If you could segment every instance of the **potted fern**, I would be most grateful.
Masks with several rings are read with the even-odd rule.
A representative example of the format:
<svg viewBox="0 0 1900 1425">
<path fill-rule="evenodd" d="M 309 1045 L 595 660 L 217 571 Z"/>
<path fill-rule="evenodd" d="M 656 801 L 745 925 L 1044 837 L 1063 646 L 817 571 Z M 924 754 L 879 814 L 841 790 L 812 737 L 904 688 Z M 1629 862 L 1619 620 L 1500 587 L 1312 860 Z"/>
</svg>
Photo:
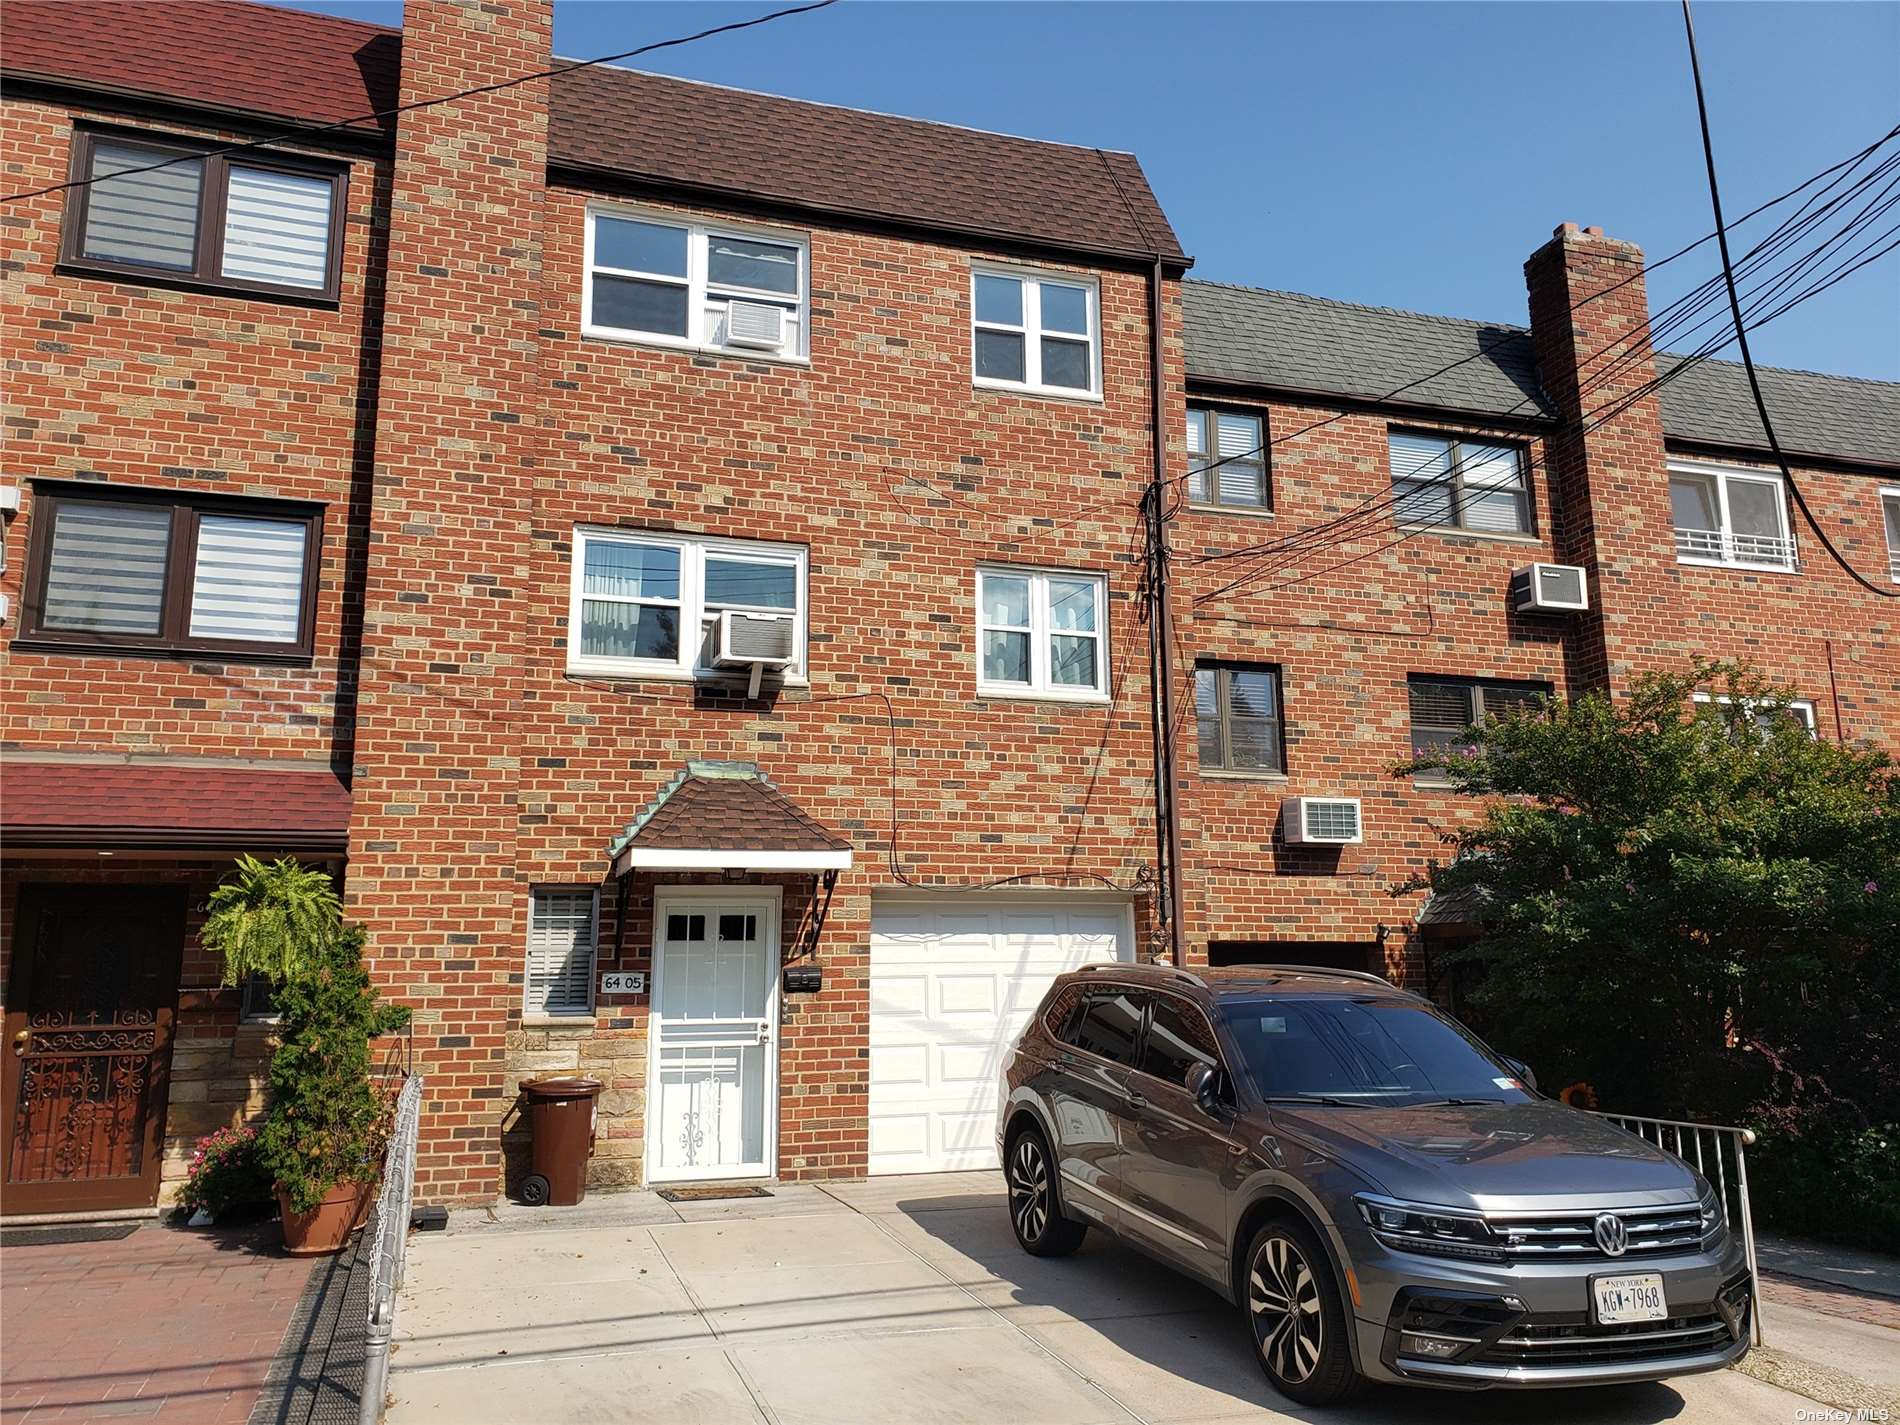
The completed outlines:
<svg viewBox="0 0 1900 1425">
<path fill-rule="evenodd" d="M 225 983 L 236 984 L 257 973 L 276 983 L 281 1039 L 271 1061 L 269 1107 L 258 1140 L 258 1161 L 272 1177 L 282 1214 L 286 1249 L 295 1256 L 336 1252 L 366 1217 L 381 1166 L 391 1118 L 389 1101 L 371 1080 L 371 1040 L 407 1025 L 408 1009 L 380 1001 L 362 963 L 363 930 L 344 921 L 330 877 L 287 858 L 268 863 L 243 855 L 230 878 L 211 894 L 202 942 L 223 956 Z"/>
</svg>

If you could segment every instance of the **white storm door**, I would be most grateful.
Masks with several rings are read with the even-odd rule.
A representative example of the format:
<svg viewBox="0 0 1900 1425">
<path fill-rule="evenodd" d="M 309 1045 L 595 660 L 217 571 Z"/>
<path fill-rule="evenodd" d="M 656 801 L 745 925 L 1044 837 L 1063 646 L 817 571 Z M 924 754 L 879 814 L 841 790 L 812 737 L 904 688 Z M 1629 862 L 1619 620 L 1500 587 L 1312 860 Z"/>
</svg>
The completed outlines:
<svg viewBox="0 0 1900 1425">
<path fill-rule="evenodd" d="M 767 1176 L 772 1173 L 775 1131 L 778 927 L 777 898 L 726 893 L 716 897 L 656 894 L 647 1143 L 648 1181 Z"/>
</svg>

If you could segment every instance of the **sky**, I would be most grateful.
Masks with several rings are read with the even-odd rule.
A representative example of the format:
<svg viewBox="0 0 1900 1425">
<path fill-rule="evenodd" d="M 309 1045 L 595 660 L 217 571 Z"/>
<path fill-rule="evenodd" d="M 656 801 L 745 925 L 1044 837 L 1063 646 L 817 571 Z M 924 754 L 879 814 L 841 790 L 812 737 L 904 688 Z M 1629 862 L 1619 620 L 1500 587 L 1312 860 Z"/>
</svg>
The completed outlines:
<svg viewBox="0 0 1900 1425">
<path fill-rule="evenodd" d="M 1170 3 L 846 3 L 660 53 L 636 63 L 660 72 L 767 92 L 1136 153 L 1194 263 L 1194 276 L 1486 321 L 1526 322 L 1522 262 L 1563 221 L 1597 225 L 1659 258 L 1713 230 L 1680 8 L 1667 3 L 1317 4 Z M 1725 210 L 1730 220 L 1866 146 L 1900 122 L 1900 3 L 1713 3 L 1703 0 L 1695 16 Z M 1900 381 L 1900 250 L 1749 336 L 1761 363 Z M 585 59 L 776 9 L 772 0 L 748 4 L 559 0 L 555 52 Z M 1652 309 L 1720 272 L 1713 242 L 1652 276 Z M 395 0 L 298 0 L 296 7 L 399 25 Z M 1737 252 L 1787 210 L 1739 230 Z M 1891 211 L 1868 237 L 1900 221 Z"/>
</svg>

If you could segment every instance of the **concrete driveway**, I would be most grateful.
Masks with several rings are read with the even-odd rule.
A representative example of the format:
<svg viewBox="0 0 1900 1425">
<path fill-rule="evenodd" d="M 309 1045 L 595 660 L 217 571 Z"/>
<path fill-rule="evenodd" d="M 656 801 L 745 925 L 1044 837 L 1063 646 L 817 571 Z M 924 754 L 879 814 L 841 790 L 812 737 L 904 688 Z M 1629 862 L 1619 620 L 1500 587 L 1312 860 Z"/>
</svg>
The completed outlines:
<svg viewBox="0 0 1900 1425">
<path fill-rule="evenodd" d="M 457 1213 L 447 1233 L 413 1238 L 391 1372 L 390 1425 L 455 1422 L 843 1425 L 1109 1425 L 1322 1420 L 1347 1425 L 1376 1422 L 1661 1422 L 1789 1421 L 1814 1402 L 1735 1372 L 1608 1390 L 1470 1396 L 1381 1389 L 1346 1411 L 1289 1410 L 1262 1378 L 1238 1314 L 1214 1295 L 1095 1235 L 1074 1258 L 1045 1262 L 1020 1253 L 1009 1231 L 1000 1176 L 984 1173 L 779 1187 L 772 1198 L 672 1206 L 647 1193 L 597 1197 L 580 1208 Z"/>
</svg>

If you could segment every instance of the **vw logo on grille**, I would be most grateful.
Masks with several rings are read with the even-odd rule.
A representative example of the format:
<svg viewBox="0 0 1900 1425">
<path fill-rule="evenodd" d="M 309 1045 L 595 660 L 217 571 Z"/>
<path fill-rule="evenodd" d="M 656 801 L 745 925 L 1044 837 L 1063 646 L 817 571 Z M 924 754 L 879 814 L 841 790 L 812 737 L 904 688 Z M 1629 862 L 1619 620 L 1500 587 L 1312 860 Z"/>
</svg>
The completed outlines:
<svg viewBox="0 0 1900 1425">
<path fill-rule="evenodd" d="M 1623 1220 L 1613 1213 L 1604 1212 L 1596 1215 L 1593 1225 L 1593 1233 L 1597 1244 L 1607 1257 L 1620 1257 L 1626 1251 L 1628 1244 L 1627 1228 Z"/>
</svg>

